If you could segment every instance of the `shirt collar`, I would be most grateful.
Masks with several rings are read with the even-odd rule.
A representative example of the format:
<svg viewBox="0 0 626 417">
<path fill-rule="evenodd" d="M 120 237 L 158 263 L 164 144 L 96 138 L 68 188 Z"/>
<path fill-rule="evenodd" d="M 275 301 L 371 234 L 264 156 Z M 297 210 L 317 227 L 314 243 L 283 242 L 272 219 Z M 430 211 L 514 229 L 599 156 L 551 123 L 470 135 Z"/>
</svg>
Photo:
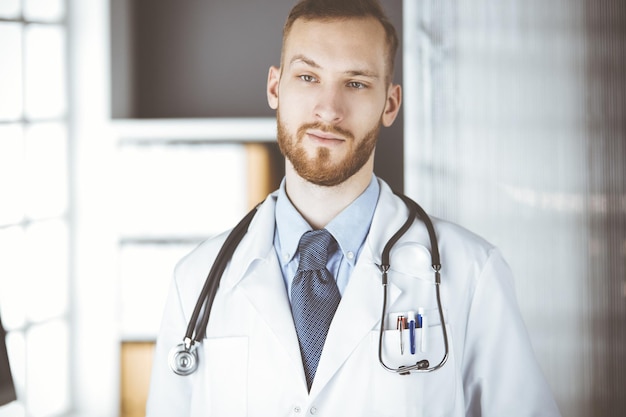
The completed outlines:
<svg viewBox="0 0 626 417">
<path fill-rule="evenodd" d="M 369 230 L 380 192 L 380 187 L 374 175 L 370 183 L 363 193 L 329 223 L 326 228 L 338 243 L 345 260 L 351 264 L 355 264 Z M 278 246 L 280 250 L 281 264 L 285 265 L 292 260 L 296 252 L 301 236 L 312 229 L 308 223 L 300 214 L 288 198 L 285 188 L 285 179 L 282 180 L 278 194 L 275 215 L 276 221 Z"/>
</svg>

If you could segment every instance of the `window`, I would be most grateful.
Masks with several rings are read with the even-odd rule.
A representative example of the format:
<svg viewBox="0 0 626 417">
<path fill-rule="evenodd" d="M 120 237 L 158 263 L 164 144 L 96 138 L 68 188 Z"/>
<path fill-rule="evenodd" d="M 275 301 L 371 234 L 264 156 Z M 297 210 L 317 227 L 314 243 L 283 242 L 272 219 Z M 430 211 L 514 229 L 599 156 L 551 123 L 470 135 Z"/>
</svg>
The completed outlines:
<svg viewBox="0 0 626 417">
<path fill-rule="evenodd" d="M 0 417 L 41 417 L 62 415 L 70 410 L 70 396 L 69 255 L 70 251 L 69 208 L 67 62 L 65 7 L 64 0 L 1 0 L 0 7 L 0 136 L 0 272 L 0 312 L 3 323 L 8 330 L 7 341 L 12 372 L 18 395 L 17 401 L 0 409 Z"/>
<path fill-rule="evenodd" d="M 120 211 L 118 223 L 120 235 L 119 239 L 121 312 L 120 311 L 121 337 L 125 340 L 156 340 L 165 299 L 175 263 L 204 239 L 236 223 L 246 209 L 245 154 L 243 145 L 202 143 L 192 144 L 158 143 L 140 144 L 129 142 L 122 142 L 119 147 L 120 173 L 119 195 Z M 146 296 L 146 288 L 151 288 L 150 296 Z M 137 308 L 138 299 L 143 308 Z M 229 180 L 216 181 L 216 177 Z"/>
<path fill-rule="evenodd" d="M 120 320 L 122 341 L 154 341 L 157 335 L 165 299 L 175 263 L 204 239 L 234 226 L 252 205 L 265 198 L 267 191 L 276 186 L 276 179 L 282 175 L 271 175 L 272 164 L 269 160 L 256 164 L 254 155 L 270 155 L 274 146 L 264 143 L 275 138 L 275 121 L 271 119 L 179 119 L 119 120 L 113 123 L 117 138 L 117 150 L 118 184 L 115 198 L 119 205 L 117 223 L 121 305 Z M 150 297 L 146 297 L 146 288 L 150 288 Z M 136 307 L 141 299 L 141 308 Z"/>
</svg>

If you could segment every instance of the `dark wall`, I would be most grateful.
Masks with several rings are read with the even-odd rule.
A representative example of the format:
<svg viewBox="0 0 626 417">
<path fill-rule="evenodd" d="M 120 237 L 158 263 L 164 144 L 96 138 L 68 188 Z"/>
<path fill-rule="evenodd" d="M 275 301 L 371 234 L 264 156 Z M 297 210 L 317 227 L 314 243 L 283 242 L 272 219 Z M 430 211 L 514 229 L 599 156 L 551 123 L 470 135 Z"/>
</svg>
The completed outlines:
<svg viewBox="0 0 626 417">
<path fill-rule="evenodd" d="M 142 118 L 185 117 L 267 117 L 275 114 L 267 105 L 265 90 L 268 68 L 279 63 L 282 24 L 292 4 L 293 0 L 274 0 L 270 2 L 254 2 L 247 0 L 214 1 L 174 0 L 136 0 L 134 14 L 135 58 L 135 94 L 136 100 L 135 117 Z"/>
<path fill-rule="evenodd" d="M 212 1 L 200 0 L 128 0 L 125 12 L 112 13 L 113 19 L 119 16 L 128 21 L 128 30 L 118 30 L 112 22 L 113 67 L 119 59 L 127 59 L 127 82 L 129 91 L 115 91 L 122 83 L 114 70 L 113 88 L 113 102 L 119 107 L 111 109 L 114 117 L 137 118 L 271 117 L 275 114 L 267 105 L 265 89 L 268 69 L 271 65 L 279 65 L 282 27 L 294 0 L 251 1 L 245 0 Z M 401 114 L 393 127 L 382 130 L 376 157 L 377 173 L 400 191 L 403 186 L 403 138 L 403 122 Z M 401 36 L 402 30 L 402 0 L 383 0 L 383 5 L 394 22 Z M 402 79 L 402 56 L 398 53 L 395 76 L 396 82 Z M 115 48 L 124 47 L 126 41 L 127 58 L 116 57 Z M 113 0 L 112 6 L 119 8 L 123 0 Z"/>
</svg>

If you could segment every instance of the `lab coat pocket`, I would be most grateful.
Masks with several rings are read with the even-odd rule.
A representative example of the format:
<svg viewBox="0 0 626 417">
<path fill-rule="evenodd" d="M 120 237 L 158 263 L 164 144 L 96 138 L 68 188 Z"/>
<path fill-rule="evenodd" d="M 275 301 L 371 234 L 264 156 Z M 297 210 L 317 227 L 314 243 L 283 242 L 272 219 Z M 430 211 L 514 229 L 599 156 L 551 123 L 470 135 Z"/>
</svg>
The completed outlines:
<svg viewBox="0 0 626 417">
<path fill-rule="evenodd" d="M 423 384 L 423 378 L 416 373 L 404 375 L 386 370 L 379 361 L 379 329 L 370 333 L 370 349 L 372 373 L 371 386 L 372 384 L 373 406 L 376 416 L 403 417 L 426 417 L 422 405 L 424 401 Z M 406 349 L 403 355 L 400 350 L 400 341 L 399 332 L 394 330 L 387 330 L 383 332 L 382 347 L 382 360 L 387 367 L 392 368 L 416 364 L 416 355 L 410 355 Z M 408 343 L 408 336 L 406 342 Z"/>
<path fill-rule="evenodd" d="M 247 415 L 247 404 L 248 394 L 247 390 L 248 360 L 248 337 L 224 337 L 222 338 L 208 338 L 203 341 L 199 354 L 200 381 L 194 387 L 191 416 L 196 417 L 212 415 L 235 417 L 243 417 Z"/>
<path fill-rule="evenodd" d="M 431 372 L 411 372 L 408 376 L 386 370 L 376 361 L 379 370 L 377 374 L 375 383 L 378 389 L 386 394 L 377 400 L 381 409 L 385 407 L 395 410 L 391 415 L 412 417 L 419 416 L 433 417 L 438 416 L 452 416 L 454 411 L 458 378 L 452 350 L 452 337 L 449 325 L 446 325 L 449 349 L 446 363 L 440 368 Z M 415 330 L 414 336 L 415 348 L 415 354 L 411 353 L 411 338 L 409 330 L 403 330 L 402 335 L 402 346 L 399 330 L 393 329 L 383 331 L 382 354 L 382 359 L 387 367 L 394 368 L 411 366 L 423 360 L 427 360 L 430 367 L 435 367 L 441 362 L 445 355 L 445 345 L 440 320 L 434 319 L 424 328 Z M 372 335 L 372 345 L 378 358 L 379 331 L 374 331 Z M 427 313 L 436 313 L 435 309 Z"/>
</svg>

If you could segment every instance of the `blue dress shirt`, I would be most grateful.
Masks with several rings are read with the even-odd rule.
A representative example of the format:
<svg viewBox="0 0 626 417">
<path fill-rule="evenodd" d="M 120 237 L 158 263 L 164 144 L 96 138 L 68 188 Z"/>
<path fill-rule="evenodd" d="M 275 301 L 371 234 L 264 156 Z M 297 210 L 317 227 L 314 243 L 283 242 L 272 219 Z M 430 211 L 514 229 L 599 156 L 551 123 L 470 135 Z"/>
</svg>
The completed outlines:
<svg viewBox="0 0 626 417">
<path fill-rule="evenodd" d="M 357 261 L 370 228 L 380 191 L 380 187 L 375 176 L 372 176 L 372 180 L 363 193 L 341 212 L 325 227 L 331 234 L 337 243 L 329 255 L 327 267 L 336 279 L 340 293 L 343 294 Z M 274 245 L 281 267 L 288 295 L 291 293 L 291 285 L 299 264 L 299 256 L 297 250 L 300 239 L 304 233 L 313 229 L 292 204 L 286 193 L 285 186 L 285 180 L 283 179 L 278 194 L 275 211 L 276 227 L 274 238 Z"/>
</svg>

